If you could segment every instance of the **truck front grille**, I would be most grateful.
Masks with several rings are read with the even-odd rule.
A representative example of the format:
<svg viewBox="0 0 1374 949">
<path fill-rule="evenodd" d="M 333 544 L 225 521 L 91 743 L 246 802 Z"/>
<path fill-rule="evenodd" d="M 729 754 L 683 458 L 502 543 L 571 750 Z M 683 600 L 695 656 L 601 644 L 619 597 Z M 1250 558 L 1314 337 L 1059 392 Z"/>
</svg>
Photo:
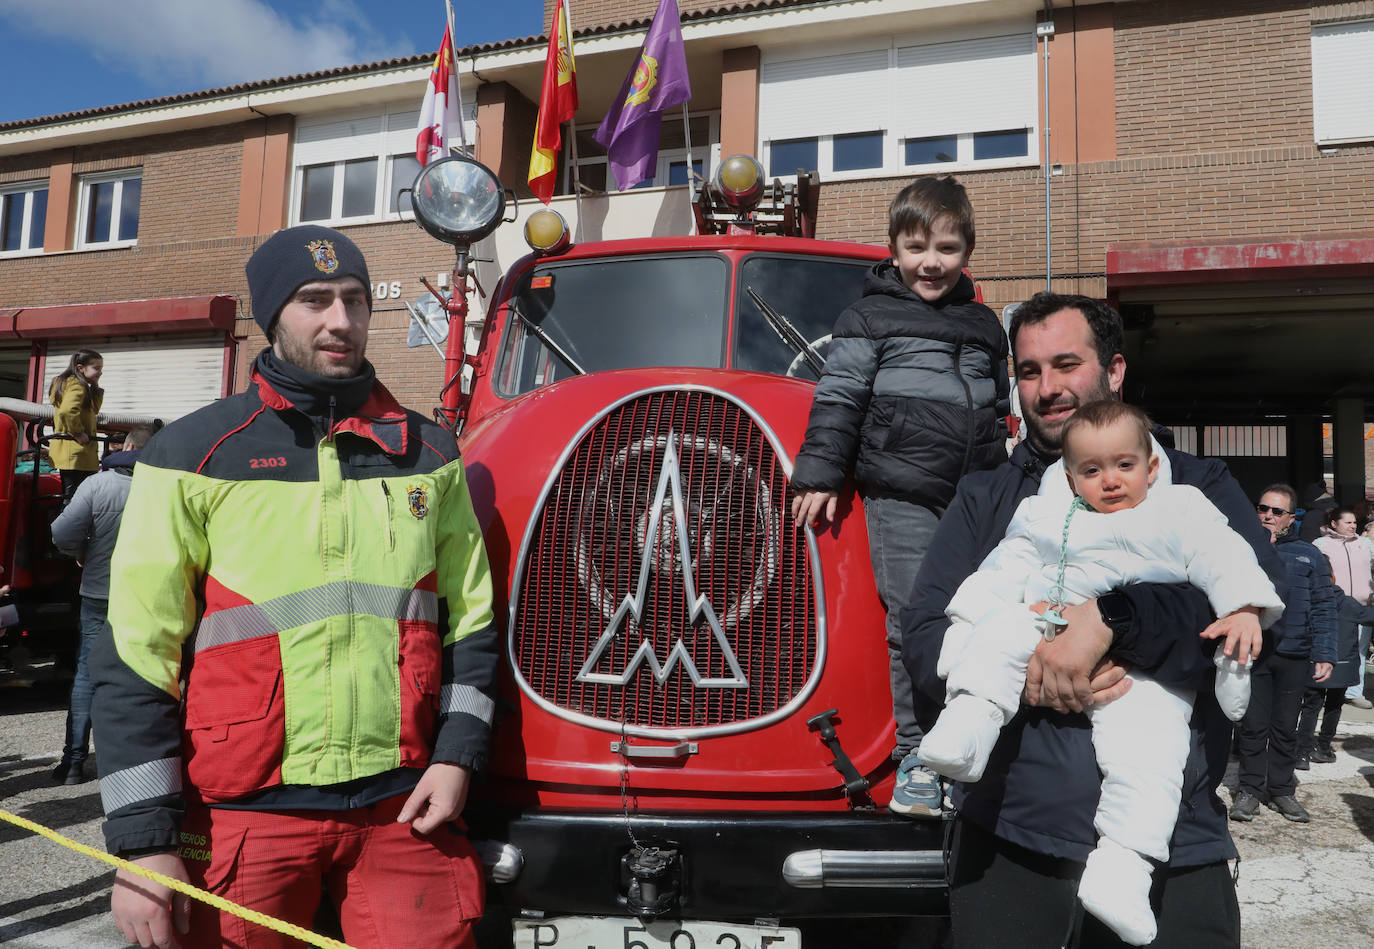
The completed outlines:
<svg viewBox="0 0 1374 949">
<path fill-rule="evenodd" d="M 511 655 L 525 687 L 547 703 L 598 722 L 599 727 L 678 732 L 746 722 L 775 712 L 799 695 L 817 666 L 817 587 L 804 533 L 791 525 L 789 484 L 776 452 L 758 423 L 738 403 L 716 392 L 672 389 L 648 392 L 615 406 L 585 432 L 549 485 L 527 538 L 512 599 Z"/>
</svg>

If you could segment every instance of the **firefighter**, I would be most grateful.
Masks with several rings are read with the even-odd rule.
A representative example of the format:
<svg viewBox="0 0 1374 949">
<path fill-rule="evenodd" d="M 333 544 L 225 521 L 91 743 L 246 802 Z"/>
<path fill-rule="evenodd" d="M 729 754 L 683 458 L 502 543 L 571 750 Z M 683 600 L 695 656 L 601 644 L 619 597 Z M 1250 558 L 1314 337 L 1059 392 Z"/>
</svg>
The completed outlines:
<svg viewBox="0 0 1374 949">
<path fill-rule="evenodd" d="M 367 262 L 351 239 L 329 228 L 299 225 L 271 236 L 245 265 L 255 316 L 271 344 L 254 361 L 249 389 L 174 422 L 148 444 L 135 475 L 112 564 L 109 628 L 93 660 L 105 837 L 110 851 L 296 925 L 310 926 L 325 888 L 336 907 L 345 939 L 354 946 L 468 945 L 484 899 L 481 866 L 459 820 L 471 777 L 487 756 L 497 658 L 488 564 L 453 434 L 400 407 L 364 359 L 372 307 Z M 295 945 L 294 941 L 122 870 L 116 877 L 111 907 L 122 934 L 143 946 Z"/>
</svg>

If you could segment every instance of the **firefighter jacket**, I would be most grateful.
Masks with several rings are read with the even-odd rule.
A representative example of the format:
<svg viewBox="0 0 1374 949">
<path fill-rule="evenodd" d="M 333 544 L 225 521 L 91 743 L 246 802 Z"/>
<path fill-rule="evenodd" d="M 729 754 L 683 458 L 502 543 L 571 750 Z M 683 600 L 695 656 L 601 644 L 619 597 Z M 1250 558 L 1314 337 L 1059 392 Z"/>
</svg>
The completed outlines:
<svg viewBox="0 0 1374 949">
<path fill-rule="evenodd" d="M 292 405 L 256 368 L 249 391 L 208 406 L 170 426 L 150 441 L 137 466 L 113 558 L 109 613 L 112 636 L 103 637 L 92 658 L 106 841 L 112 853 L 175 848 L 184 797 L 216 806 L 273 808 L 273 792 L 366 786 L 368 778 L 417 777 L 434 760 L 479 768 L 485 761 L 493 712 L 497 656 L 489 566 L 452 434 L 401 407 L 378 382 L 356 413 L 324 423 Z"/>
</svg>

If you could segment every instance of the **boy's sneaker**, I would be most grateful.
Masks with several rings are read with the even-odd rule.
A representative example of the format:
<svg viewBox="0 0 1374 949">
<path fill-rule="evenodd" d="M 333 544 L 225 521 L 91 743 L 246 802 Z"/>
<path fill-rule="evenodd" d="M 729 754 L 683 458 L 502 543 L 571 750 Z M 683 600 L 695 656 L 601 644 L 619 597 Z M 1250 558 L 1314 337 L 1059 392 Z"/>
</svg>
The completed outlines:
<svg viewBox="0 0 1374 949">
<path fill-rule="evenodd" d="M 940 777 L 921 763 L 918 753 L 913 751 L 905 756 L 899 765 L 894 788 L 888 808 L 892 812 L 918 818 L 940 817 L 943 800 L 943 790 Z"/>
</svg>

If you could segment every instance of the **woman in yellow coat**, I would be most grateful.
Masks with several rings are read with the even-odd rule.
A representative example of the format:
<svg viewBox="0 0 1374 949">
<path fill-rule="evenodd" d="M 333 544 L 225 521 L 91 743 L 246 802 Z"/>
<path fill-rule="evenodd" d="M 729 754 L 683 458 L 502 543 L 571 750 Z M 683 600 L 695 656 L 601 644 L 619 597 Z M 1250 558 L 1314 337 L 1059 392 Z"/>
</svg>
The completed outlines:
<svg viewBox="0 0 1374 949">
<path fill-rule="evenodd" d="M 72 355 L 66 370 L 53 379 L 49 393 L 50 402 L 55 406 L 54 427 L 56 433 L 68 435 L 72 438 L 53 439 L 48 446 L 53 465 L 60 473 L 65 504 L 74 494 L 80 482 L 97 471 L 99 465 L 96 418 L 103 401 L 103 391 L 97 384 L 103 370 L 103 357 L 93 350 L 79 350 Z"/>
</svg>

